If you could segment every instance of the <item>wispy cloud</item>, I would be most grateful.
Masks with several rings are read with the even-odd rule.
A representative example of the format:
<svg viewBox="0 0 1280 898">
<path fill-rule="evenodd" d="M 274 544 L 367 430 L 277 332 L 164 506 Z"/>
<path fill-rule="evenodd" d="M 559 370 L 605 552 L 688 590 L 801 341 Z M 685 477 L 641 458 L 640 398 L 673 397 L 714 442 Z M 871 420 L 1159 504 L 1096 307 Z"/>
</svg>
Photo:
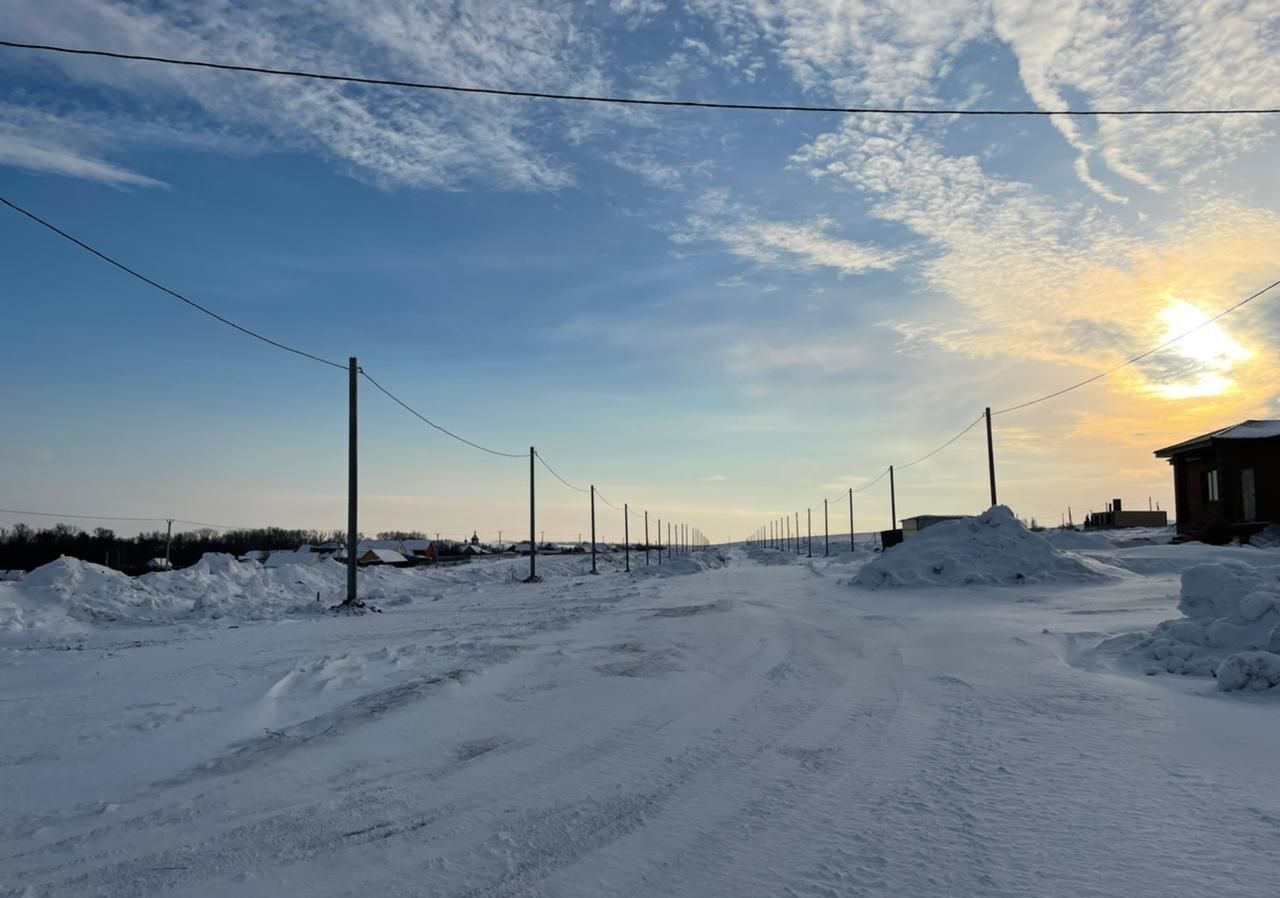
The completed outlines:
<svg viewBox="0 0 1280 898">
<path fill-rule="evenodd" d="M 671 238 L 678 243 L 712 241 L 721 243 L 731 254 L 764 266 L 795 270 L 830 268 L 842 275 L 853 275 L 871 271 L 892 269 L 906 257 L 906 253 L 835 237 L 830 232 L 836 224 L 831 218 L 821 217 L 802 224 L 767 220 L 747 205 L 732 200 L 727 189 L 708 190 L 691 204 L 684 225 L 675 230 Z"/>
<path fill-rule="evenodd" d="M 531 86 L 563 91 L 601 91 L 606 83 L 594 33 L 578 26 L 574 9 L 567 4 L 489 0 L 459 9 L 449 5 L 376 2 L 355 4 L 337 0 L 320 3 L 285 2 L 233 10 L 124 6 L 102 0 L 69 0 L 54 13 L 40 0 L 14 0 L 8 11 L 12 21 L 24 23 L 22 38 L 287 67 L 391 73 L 461 84 Z M 273 134 L 278 143 L 328 156 L 352 173 L 384 186 L 455 187 L 477 179 L 520 190 L 556 189 L 574 181 L 569 169 L 539 146 L 541 127 L 557 110 L 489 98 L 433 96 L 423 92 L 366 91 L 333 84 L 264 78 L 220 77 L 201 72 L 58 58 L 52 62 L 74 81 L 126 91 L 145 102 L 195 103 L 215 119 Z"/>
<path fill-rule="evenodd" d="M 0 165 L 10 165 L 28 171 L 66 176 L 96 181 L 113 186 L 166 187 L 163 182 L 80 152 L 69 146 L 16 133 L 6 126 L 0 124 Z"/>
</svg>

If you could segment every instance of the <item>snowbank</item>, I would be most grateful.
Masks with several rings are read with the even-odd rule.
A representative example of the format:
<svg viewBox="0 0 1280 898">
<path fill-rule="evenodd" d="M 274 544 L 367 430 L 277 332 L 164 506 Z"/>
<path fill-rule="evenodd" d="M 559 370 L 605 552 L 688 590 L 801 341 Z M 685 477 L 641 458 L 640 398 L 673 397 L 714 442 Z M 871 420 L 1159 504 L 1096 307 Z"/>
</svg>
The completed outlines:
<svg viewBox="0 0 1280 898">
<path fill-rule="evenodd" d="M 705 550 L 696 551 L 666 559 L 659 565 L 655 562 L 647 566 L 643 563 L 643 552 L 639 553 L 639 566 L 637 566 L 637 554 L 633 553 L 631 567 L 632 573 L 638 576 L 663 577 L 692 574 L 707 570 L 724 567 L 727 562 L 725 554 L 718 549 L 709 548 Z"/>
<path fill-rule="evenodd" d="M 1040 534 L 1029 532 L 1006 506 L 997 506 L 974 518 L 936 524 L 883 553 L 860 569 L 853 582 L 868 587 L 938 586 L 1018 584 L 1037 582 L 1093 582 L 1107 579 L 1112 575 L 1106 566 L 1056 548 Z"/>
<path fill-rule="evenodd" d="M 1270 688 L 1280 682 L 1280 571 L 1274 568 L 1258 568 L 1239 563 L 1201 564 L 1182 572 L 1179 608 L 1184 617 L 1160 623 L 1153 632 L 1129 651 L 1150 673 L 1165 671 L 1172 673 L 1218 677 L 1218 688 L 1223 691 Z"/>
<path fill-rule="evenodd" d="M 197 564 L 184 569 L 152 573 L 135 578 L 109 568 L 65 556 L 34 571 L 18 582 L 0 582 L 0 632 L 63 635 L 82 633 L 101 625 L 135 626 L 216 620 L 261 621 L 317 614 L 345 598 L 346 566 L 331 560 L 273 567 L 223 554 L 206 554 Z M 412 568 L 376 567 L 359 569 L 360 596 L 375 602 L 405 603 L 448 587 L 479 588 L 486 584 L 519 582 L 528 572 L 528 559 L 497 559 L 462 564 Z M 683 555 L 645 570 L 641 553 L 632 553 L 632 571 L 654 576 L 675 576 L 723 566 L 726 557 L 717 549 Z M 545 578 L 579 577 L 590 569 L 589 555 L 539 557 L 538 573 Z M 601 572 L 621 572 L 623 565 L 622 552 L 599 557 Z"/>
</svg>

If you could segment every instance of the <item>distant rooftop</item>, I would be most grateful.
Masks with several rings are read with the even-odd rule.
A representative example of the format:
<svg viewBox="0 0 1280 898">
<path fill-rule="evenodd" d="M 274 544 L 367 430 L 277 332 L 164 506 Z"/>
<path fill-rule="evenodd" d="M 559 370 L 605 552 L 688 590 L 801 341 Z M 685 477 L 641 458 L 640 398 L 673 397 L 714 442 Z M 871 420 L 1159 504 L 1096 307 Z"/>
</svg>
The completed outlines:
<svg viewBox="0 0 1280 898">
<path fill-rule="evenodd" d="M 1280 437 L 1280 419 L 1266 419 L 1262 420 L 1250 420 L 1195 437 L 1184 442 L 1157 450 L 1154 455 L 1159 458 L 1166 458 L 1183 451 L 1206 447 L 1214 440 L 1266 439 Z"/>
</svg>

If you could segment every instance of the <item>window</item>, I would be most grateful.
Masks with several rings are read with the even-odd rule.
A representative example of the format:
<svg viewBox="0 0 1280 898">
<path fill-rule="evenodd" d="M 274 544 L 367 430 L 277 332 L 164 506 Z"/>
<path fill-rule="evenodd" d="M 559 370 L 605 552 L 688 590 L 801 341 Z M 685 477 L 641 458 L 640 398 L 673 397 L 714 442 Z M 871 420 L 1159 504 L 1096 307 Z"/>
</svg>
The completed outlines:
<svg viewBox="0 0 1280 898">
<path fill-rule="evenodd" d="M 1207 501 L 1212 502 L 1220 501 L 1218 473 L 1218 469 L 1213 469 L 1205 472 L 1205 497 Z"/>
</svg>

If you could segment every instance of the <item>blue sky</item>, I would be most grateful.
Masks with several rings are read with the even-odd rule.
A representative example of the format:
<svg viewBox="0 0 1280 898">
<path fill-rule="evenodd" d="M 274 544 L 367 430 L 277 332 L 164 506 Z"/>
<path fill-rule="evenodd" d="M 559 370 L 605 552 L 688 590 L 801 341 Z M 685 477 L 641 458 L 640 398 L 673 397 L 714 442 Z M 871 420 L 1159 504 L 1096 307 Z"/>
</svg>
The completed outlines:
<svg viewBox="0 0 1280 898">
<path fill-rule="evenodd" d="M 445 426 L 507 452 L 537 444 L 565 477 L 723 538 L 861 484 L 934 448 L 980 414 L 1076 381 L 1161 341 L 1174 321 L 1193 323 L 1277 278 L 1280 198 L 1273 119 L 900 119 L 635 109 L 392 91 L 5 51 L 0 54 L 0 184 L 3 194 L 162 282 L 260 331 L 331 359 L 356 355 L 375 378 Z M 497 87 L 771 102 L 1048 108 L 1280 104 L 1279 14 L 1267 4 L 1227 3 L 1205 10 L 1108 1 L 1045 7 L 1028 2 L 808 2 L 418 3 L 144 4 L 10 0 L 8 39 Z M 10 366 L 0 389 L 0 506 L 83 513 L 161 515 L 229 523 L 340 527 L 344 519 L 345 383 L 342 373 L 273 351 L 190 311 L 7 211 L 2 217 Z M 1173 502 L 1167 469 L 1150 450 L 1199 431 L 1277 412 L 1278 371 L 1266 350 L 1280 319 L 1262 300 L 1169 355 L 1055 402 L 996 419 L 1003 498 L 1028 517 L 1099 508 L 1110 497 Z M 526 526 L 527 466 L 450 442 L 366 389 L 362 409 L 363 527 L 493 532 Z M 984 450 L 979 429 L 899 478 L 900 514 L 971 511 L 985 504 Z M 572 536 L 589 525 L 580 497 L 544 478 L 541 514 L 549 534 Z M 859 528 L 888 525 L 887 490 L 859 497 Z"/>
</svg>

